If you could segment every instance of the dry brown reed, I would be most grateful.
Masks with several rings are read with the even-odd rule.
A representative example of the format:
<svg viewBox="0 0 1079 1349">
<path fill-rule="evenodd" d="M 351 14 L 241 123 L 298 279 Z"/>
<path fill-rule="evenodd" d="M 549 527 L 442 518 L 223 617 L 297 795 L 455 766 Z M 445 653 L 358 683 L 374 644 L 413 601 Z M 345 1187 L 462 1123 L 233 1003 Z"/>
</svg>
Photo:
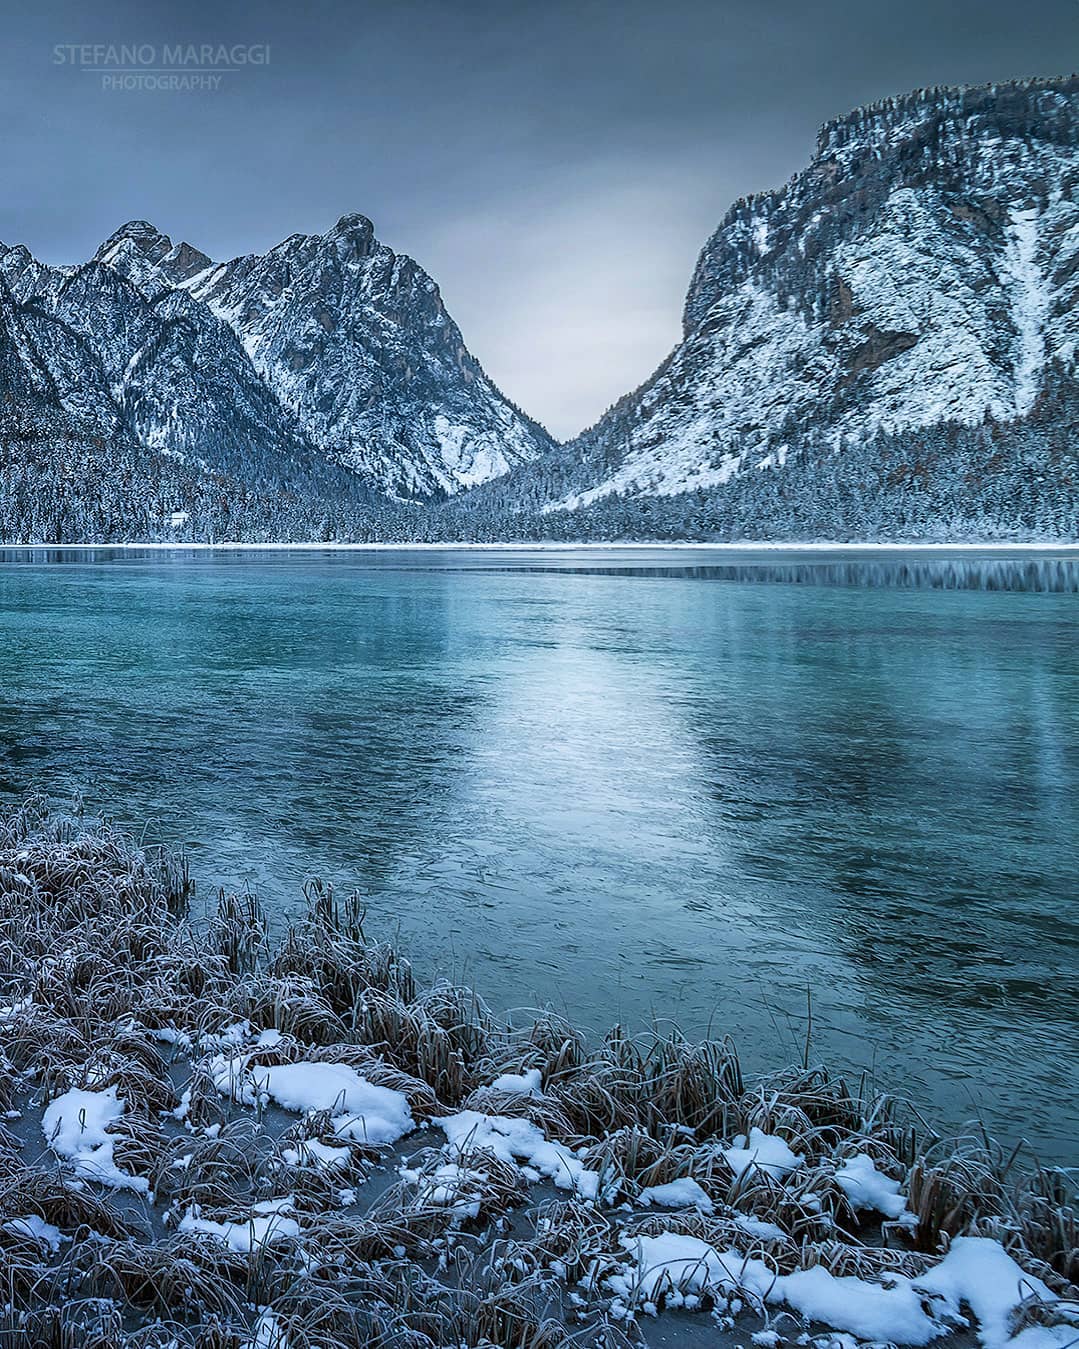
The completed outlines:
<svg viewBox="0 0 1079 1349">
<path fill-rule="evenodd" d="M 430 1349 L 447 1345 L 542 1349 L 578 1343 L 623 1345 L 626 1333 L 608 1320 L 606 1279 L 623 1256 L 626 1235 L 676 1231 L 765 1261 L 779 1273 L 815 1266 L 867 1278 L 919 1273 L 962 1234 L 993 1235 L 1029 1270 L 1067 1297 L 1079 1275 L 1079 1229 L 1066 1177 L 979 1138 L 944 1142 L 889 1100 L 817 1068 L 793 1068 L 747 1084 L 729 1040 L 690 1041 L 676 1031 L 633 1037 L 618 1027 L 595 1046 L 562 1018 L 544 1011 L 525 1026 L 501 1024 L 472 991 L 442 983 L 420 990 L 409 961 L 365 932 L 362 902 L 312 883 L 304 916 L 271 951 L 261 908 L 254 896 L 222 896 L 208 924 L 189 922 L 190 879 L 183 859 L 141 848 L 107 824 L 57 814 L 36 798 L 0 819 L 0 1060 L 0 1111 L 21 1110 L 34 1127 L 0 1146 L 0 1348 L 93 1346 L 97 1349 L 237 1349 L 250 1341 L 259 1306 L 269 1305 L 291 1349 L 370 1345 Z M 209 1068 L 214 1054 L 241 1052 L 252 1066 L 318 1060 L 349 1065 L 369 1081 L 405 1093 L 415 1120 L 430 1123 L 462 1108 L 528 1120 L 600 1175 L 599 1201 L 545 1191 L 532 1201 L 520 1169 L 480 1149 L 458 1158 L 455 1176 L 440 1149 L 421 1150 L 375 1202 L 363 1199 L 386 1155 L 335 1137 L 330 1112 L 276 1120 L 223 1096 Z M 125 1113 L 111 1128 L 116 1164 L 150 1184 L 155 1203 L 109 1193 L 61 1169 L 40 1133 L 37 1110 L 71 1087 L 115 1087 Z M 172 1229 L 192 1207 L 217 1220 L 242 1222 L 259 1200 L 290 1196 L 303 1236 L 245 1253 Z M 855 1210 L 834 1176 L 844 1161 L 861 1153 L 902 1184 L 917 1226 L 884 1225 Z M 723 1149 L 754 1127 L 783 1138 L 805 1163 L 781 1183 L 758 1168 L 734 1176 Z M 643 1189 L 688 1177 L 701 1185 L 713 1212 L 633 1210 Z M 542 1095 L 508 1094 L 489 1085 L 502 1073 L 540 1069 Z M 348 1150 L 337 1166 L 308 1163 L 303 1145 L 313 1139 Z M 69 1237 L 56 1252 L 24 1226 L 3 1224 L 36 1217 Z M 1021 1310 L 1025 1325 L 1062 1314 L 1034 1299 Z M 270 1029 L 279 1037 L 258 1045 L 254 1034 Z"/>
</svg>

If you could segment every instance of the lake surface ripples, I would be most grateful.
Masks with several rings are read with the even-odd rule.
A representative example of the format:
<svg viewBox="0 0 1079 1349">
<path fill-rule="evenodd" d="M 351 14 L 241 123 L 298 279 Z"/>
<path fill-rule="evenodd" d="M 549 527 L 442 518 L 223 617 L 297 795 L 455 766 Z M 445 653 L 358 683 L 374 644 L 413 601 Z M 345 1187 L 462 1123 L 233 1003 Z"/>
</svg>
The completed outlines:
<svg viewBox="0 0 1079 1349">
<path fill-rule="evenodd" d="M 1079 1163 L 1079 643 L 1079 560 L 1070 555 L 612 550 L 301 552 L 0 551 L 0 793 L 83 791 L 88 804 L 157 839 L 187 844 L 204 902 L 218 885 L 256 888 L 282 925 L 312 874 L 367 894 L 372 933 L 399 938 L 424 975 L 469 980 L 499 1010 L 548 1003 L 597 1033 L 617 1019 L 638 1029 L 654 1016 L 695 1033 L 731 1033 L 751 1071 L 802 1058 L 808 994 L 813 998 L 813 1054 L 912 1097 L 950 1126 L 979 1113 L 1004 1137 L 1030 1136 L 1050 1159 Z"/>
</svg>

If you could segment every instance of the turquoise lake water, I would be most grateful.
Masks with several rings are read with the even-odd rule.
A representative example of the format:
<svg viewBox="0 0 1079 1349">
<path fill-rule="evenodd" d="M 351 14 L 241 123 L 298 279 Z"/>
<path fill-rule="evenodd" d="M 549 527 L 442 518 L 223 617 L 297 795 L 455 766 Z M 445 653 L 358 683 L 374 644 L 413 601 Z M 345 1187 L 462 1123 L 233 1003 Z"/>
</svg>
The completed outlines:
<svg viewBox="0 0 1079 1349">
<path fill-rule="evenodd" d="M 1079 1163 L 1079 561 L 1060 556 L 803 554 L 633 549 L 496 552 L 43 552 L 0 550 L 0 796 L 73 793 L 151 839 L 186 844 L 204 902 L 218 885 L 256 888 L 282 925 L 312 874 L 368 895 L 370 932 L 400 939 L 423 975 L 471 981 L 498 1010 L 549 1004 L 593 1030 L 672 1019 L 690 1033 L 731 1033 L 751 1071 L 802 1059 L 809 993 L 813 996 L 812 1054 L 913 1098 L 950 1126 L 979 1113 L 1004 1137 L 1029 1136 L 1051 1159 Z"/>
</svg>

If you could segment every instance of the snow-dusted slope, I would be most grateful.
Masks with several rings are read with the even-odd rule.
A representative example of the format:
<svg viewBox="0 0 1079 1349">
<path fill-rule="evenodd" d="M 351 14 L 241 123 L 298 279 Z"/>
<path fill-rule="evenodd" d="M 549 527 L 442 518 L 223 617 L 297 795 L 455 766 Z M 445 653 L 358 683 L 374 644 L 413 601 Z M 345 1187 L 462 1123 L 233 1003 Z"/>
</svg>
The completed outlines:
<svg viewBox="0 0 1079 1349">
<path fill-rule="evenodd" d="M 56 482 L 55 443 L 82 465 L 83 496 L 101 537 L 122 537 L 138 477 L 137 529 L 179 516 L 205 533 L 227 530 L 255 537 L 634 537 L 1074 537 L 1079 519 L 1079 382 L 1079 77 L 984 88 L 927 90 L 858 110 L 824 127 L 813 162 L 782 189 L 737 202 L 701 253 L 685 302 L 683 339 L 653 376 L 577 439 L 560 447 L 499 393 L 467 350 L 430 276 L 377 241 L 367 218 L 347 215 L 324 235 L 294 235 L 268 252 L 218 263 L 139 220 L 122 227 L 84 265 L 45 267 L 23 247 L 0 249 L 0 453 L 47 485 Z M 0 475 L 0 502 L 15 531 L 53 529 L 53 518 L 28 520 L 29 485 L 7 495 Z M 71 513 L 64 529 L 84 528 L 85 511 Z"/>
<path fill-rule="evenodd" d="M 376 239 L 369 219 L 349 214 L 324 236 L 293 236 L 263 256 L 247 256 L 207 270 L 187 283 L 189 290 L 235 328 L 257 369 L 285 406 L 295 410 L 307 435 L 394 492 L 421 495 L 475 486 L 550 448 L 550 438 L 506 401 L 467 350 L 459 330 L 446 311 L 435 283 L 411 258 L 397 255 Z"/>
<path fill-rule="evenodd" d="M 781 468 L 789 439 L 813 436 L 834 445 L 948 421 L 1004 420 L 1031 413 L 1050 368 L 1072 370 L 1079 330 L 1079 79 L 963 90 L 930 90 L 861 109 L 824 127 L 813 163 L 783 189 L 737 203 L 702 252 L 685 302 L 684 339 L 651 379 L 559 454 L 563 467 L 546 509 L 577 508 L 615 493 L 661 496 L 721 485 L 749 467 Z"/>
<path fill-rule="evenodd" d="M 98 434 L 125 437 L 145 446 L 195 458 L 215 467 L 245 446 L 269 455 L 277 451 L 308 453 L 298 426 L 258 378 L 233 331 L 182 291 L 161 286 L 153 298 L 101 260 L 70 268 L 48 268 L 9 255 L 0 259 L 14 298 L 29 363 L 46 371 L 60 405 L 83 425 L 95 427 Z"/>
<path fill-rule="evenodd" d="M 323 458 L 349 467 L 374 489 L 402 497 L 449 494 L 491 479 L 551 448 L 550 438 L 497 391 L 466 348 L 431 279 L 410 259 L 396 255 L 375 240 L 369 220 L 349 215 L 324 236 L 295 236 L 262 256 L 253 255 L 218 265 L 187 243 L 176 244 L 145 221 L 130 222 L 109 238 L 87 265 L 59 268 L 42 266 L 23 248 L 0 248 L 0 275 L 9 286 L 19 323 L 37 340 L 34 360 L 47 366 L 61 405 L 89 425 L 111 424 L 140 444 L 214 465 L 224 456 L 235 470 L 237 449 Z"/>
</svg>

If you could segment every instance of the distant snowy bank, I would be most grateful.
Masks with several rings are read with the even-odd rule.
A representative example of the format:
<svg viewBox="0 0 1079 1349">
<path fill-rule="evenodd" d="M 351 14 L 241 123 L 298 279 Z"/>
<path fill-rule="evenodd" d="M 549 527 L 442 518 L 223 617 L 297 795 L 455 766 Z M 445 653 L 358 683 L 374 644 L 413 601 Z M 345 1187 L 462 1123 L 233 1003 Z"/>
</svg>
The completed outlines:
<svg viewBox="0 0 1079 1349">
<path fill-rule="evenodd" d="M 1046 552 L 1079 553 L 1079 541 L 1013 542 L 842 542 L 823 540 L 807 542 L 766 541 L 718 542 L 648 540 L 600 542 L 595 541 L 451 542 L 296 542 L 258 543 L 234 541 L 206 542 L 144 542 L 10 543 L 0 545 L 0 551 L 45 550 L 83 551 L 93 549 L 181 552 L 196 551 L 302 552 L 306 551 L 383 552 L 387 551 L 482 552 L 569 552 L 584 550 L 601 552 L 642 551 L 661 553 L 676 551 L 728 553 L 778 552 L 801 553 L 833 552 L 842 553 L 976 553 L 990 555 L 1042 554 Z"/>
</svg>

